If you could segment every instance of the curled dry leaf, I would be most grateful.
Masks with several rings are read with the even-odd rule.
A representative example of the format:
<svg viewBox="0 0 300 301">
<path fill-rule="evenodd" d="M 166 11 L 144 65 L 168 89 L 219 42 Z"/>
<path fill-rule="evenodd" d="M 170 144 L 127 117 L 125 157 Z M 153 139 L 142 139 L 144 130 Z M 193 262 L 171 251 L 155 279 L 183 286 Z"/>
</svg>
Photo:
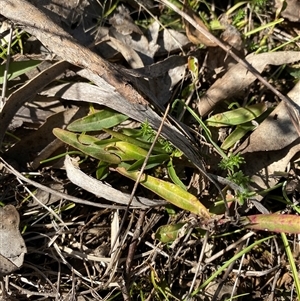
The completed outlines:
<svg viewBox="0 0 300 301">
<path fill-rule="evenodd" d="M 24 255 L 27 251 L 25 243 L 19 231 L 19 224 L 20 220 L 19 213 L 13 205 L 8 205 L 3 208 L 0 208 L 0 237 L 1 241 L 0 248 L 0 275 L 5 275 L 9 274 L 18 269 L 22 266 L 24 259 Z"/>
</svg>

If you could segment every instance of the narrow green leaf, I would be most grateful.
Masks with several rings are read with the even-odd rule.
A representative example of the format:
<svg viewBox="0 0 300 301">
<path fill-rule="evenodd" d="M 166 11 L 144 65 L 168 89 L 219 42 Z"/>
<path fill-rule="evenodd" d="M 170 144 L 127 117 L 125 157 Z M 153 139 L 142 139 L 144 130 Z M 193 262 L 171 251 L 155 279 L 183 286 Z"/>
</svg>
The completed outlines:
<svg viewBox="0 0 300 301">
<path fill-rule="evenodd" d="M 10 62 L 9 66 L 8 75 L 8 80 L 11 80 L 19 76 L 28 72 L 33 69 L 41 63 L 41 61 L 37 60 L 28 60 L 26 61 L 16 61 Z M 5 68 L 6 67 L 5 64 L 4 65 L 0 65 L 0 84 L 3 84 L 4 78 L 3 76 Z"/>
<path fill-rule="evenodd" d="M 100 139 L 90 135 L 83 134 L 79 134 L 78 139 L 78 140 L 80 143 L 89 145 L 90 144 L 95 144 L 100 147 L 104 147 L 108 145 L 112 144 L 118 141 L 120 141 L 119 140 L 115 138 L 105 139 Z"/>
<path fill-rule="evenodd" d="M 171 157 L 167 165 L 167 168 L 168 174 L 170 178 L 173 182 L 174 183 L 184 190 L 187 191 L 187 189 L 186 187 L 177 175 L 177 174 L 174 167 L 173 162 Z"/>
<path fill-rule="evenodd" d="M 99 146 L 93 143 L 88 145 L 84 145 L 80 143 L 78 139 L 79 135 L 63 130 L 59 128 L 54 128 L 53 130 L 53 134 L 59 139 L 65 143 L 79 150 L 85 154 L 102 161 L 113 164 L 118 164 L 122 161 L 121 160 L 117 155 L 109 153 Z"/>
<path fill-rule="evenodd" d="M 300 280 L 299 276 L 295 262 L 294 257 L 291 250 L 289 242 L 285 234 L 286 233 L 281 233 L 282 240 L 284 244 L 285 249 L 291 269 L 295 285 L 297 294 L 298 300 L 300 300 Z"/>
<path fill-rule="evenodd" d="M 172 183 L 164 181 L 148 175 L 143 174 L 140 184 L 176 206 L 185 210 L 187 210 L 202 217 L 204 220 L 208 220 L 210 218 L 210 214 L 206 208 L 195 196 L 184 190 Z M 133 180 L 137 179 L 139 172 L 129 172 L 123 167 L 117 167 L 116 170 L 121 174 Z"/>
<path fill-rule="evenodd" d="M 250 122 L 251 123 L 247 123 L 239 125 L 236 128 L 224 141 L 221 146 L 222 149 L 227 150 L 243 137 L 250 131 L 254 130 L 256 126 L 254 125 Z"/>
<path fill-rule="evenodd" d="M 157 155 L 151 155 L 148 160 L 146 165 L 145 170 L 150 169 L 162 164 L 171 157 L 167 154 L 159 154 Z M 130 166 L 127 170 L 130 171 L 138 170 L 143 164 L 145 159 L 142 159 L 138 160 Z"/>
<path fill-rule="evenodd" d="M 74 132 L 79 132 L 98 131 L 103 129 L 104 128 L 110 128 L 117 125 L 126 120 L 129 118 L 128 116 L 121 114 L 115 111 L 109 109 L 105 109 L 77 120 L 68 125 L 67 129 Z"/>
<path fill-rule="evenodd" d="M 207 119 L 206 122 L 208 126 L 219 127 L 237 125 L 245 123 L 250 121 L 256 118 L 266 111 L 267 109 L 265 103 L 260 103 L 254 105 L 229 111 L 222 113 L 217 114 Z"/>
<path fill-rule="evenodd" d="M 97 167 L 96 174 L 96 178 L 99 180 L 104 180 L 107 176 L 109 172 L 109 164 L 105 162 L 102 161 L 101 163 L 100 161 Z"/>
</svg>

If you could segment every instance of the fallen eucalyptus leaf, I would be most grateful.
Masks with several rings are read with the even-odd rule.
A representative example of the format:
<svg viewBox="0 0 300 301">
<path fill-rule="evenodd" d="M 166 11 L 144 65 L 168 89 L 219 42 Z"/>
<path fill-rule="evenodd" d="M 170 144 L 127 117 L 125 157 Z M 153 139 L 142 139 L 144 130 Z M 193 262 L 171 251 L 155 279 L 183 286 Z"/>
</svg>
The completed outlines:
<svg viewBox="0 0 300 301">
<path fill-rule="evenodd" d="M 135 25 L 133 20 L 130 15 L 130 11 L 123 5 L 117 6 L 116 13 L 109 19 L 109 23 L 119 32 L 124 35 L 128 35 L 132 33 L 133 32 L 140 34 L 144 34 L 142 32 L 137 25 Z"/>
<path fill-rule="evenodd" d="M 254 82 L 256 78 L 251 72 L 239 63 L 231 68 L 229 70 L 224 76 L 216 81 L 201 98 L 198 104 L 198 111 L 201 116 L 205 116 L 214 108 L 216 104 L 223 100 L 231 98 Z M 262 53 L 257 55 L 253 54 L 248 55 L 246 59 L 258 72 L 262 72 L 267 65 L 281 65 L 290 63 L 295 62 L 300 60 L 300 52 L 294 51 L 283 51 L 279 52 L 267 53 Z"/>
<path fill-rule="evenodd" d="M 279 0 L 275 0 L 275 8 L 276 6 L 277 10 L 280 10 L 280 15 L 285 18 L 292 22 L 299 22 L 300 20 L 300 4 L 299 0 L 284 0 L 286 1 Z"/>
<path fill-rule="evenodd" d="M 272 112 L 257 128 L 241 146 L 236 150 L 243 155 L 247 163 L 242 168 L 243 172 L 247 175 L 251 177 L 251 186 L 257 191 L 272 187 L 277 184 L 280 177 L 273 177 L 276 172 L 285 171 L 287 165 L 296 153 L 300 151 L 299 138 L 299 134 L 292 122 L 288 108 L 282 101 Z M 298 107 L 300 104 L 300 82 L 298 82 L 288 95 Z M 258 196 L 256 197 L 259 199 L 262 197 Z"/>
<path fill-rule="evenodd" d="M 215 42 L 214 42 L 209 39 L 198 30 L 195 28 L 187 21 L 183 18 L 183 22 L 185 26 L 186 32 L 186 34 L 189 40 L 193 43 L 197 45 L 199 44 L 203 44 L 206 46 L 211 47 L 215 47 L 217 46 Z M 183 10 L 185 13 L 195 20 L 195 22 L 204 29 L 208 31 L 209 31 L 205 24 L 202 21 L 188 6 L 188 5 L 187 1 L 184 1 Z"/>
<path fill-rule="evenodd" d="M 0 241 L 1 239 L 0 248 L 0 275 L 7 275 L 20 268 L 23 264 L 24 259 L 24 255 L 27 251 L 25 243 L 19 231 L 19 224 L 20 220 L 19 213 L 13 205 L 8 205 L 0 208 Z"/>
</svg>

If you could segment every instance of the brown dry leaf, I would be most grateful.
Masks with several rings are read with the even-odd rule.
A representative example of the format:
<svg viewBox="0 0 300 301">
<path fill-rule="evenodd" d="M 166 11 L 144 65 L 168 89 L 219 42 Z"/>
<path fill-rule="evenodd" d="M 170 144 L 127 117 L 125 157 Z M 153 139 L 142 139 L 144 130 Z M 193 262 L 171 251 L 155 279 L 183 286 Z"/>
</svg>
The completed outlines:
<svg viewBox="0 0 300 301">
<path fill-rule="evenodd" d="M 111 36 L 110 38 L 111 44 L 114 48 L 116 50 L 120 52 L 128 63 L 133 69 L 138 68 L 142 68 L 144 65 L 140 57 L 137 53 L 136 51 L 135 51 L 130 47 L 126 44 L 121 42 L 120 40 L 116 39 Z"/>
<path fill-rule="evenodd" d="M 158 23 L 154 21 L 154 23 L 150 25 L 148 30 L 145 34 L 139 35 L 137 39 L 135 34 L 130 35 L 126 35 L 119 32 L 114 28 L 110 28 L 108 36 L 110 40 L 112 38 L 117 40 L 124 45 L 126 45 L 128 49 L 132 49 L 132 51 L 139 53 L 140 58 L 143 62 L 144 65 L 148 65 L 154 63 L 154 56 L 158 49 L 159 49 L 159 45 L 157 45 L 158 32 L 160 27 Z M 112 40 L 109 44 L 114 48 L 116 48 L 116 44 L 115 46 Z"/>
<path fill-rule="evenodd" d="M 173 87 L 184 77 L 187 58 L 180 56 L 172 56 L 163 61 L 154 64 L 154 57 L 160 49 L 160 54 L 164 51 L 171 52 L 187 44 L 188 42 L 185 36 L 175 31 L 164 29 L 160 34 L 159 32 L 160 26 L 158 22 L 153 22 L 149 27 L 145 35 L 141 35 L 137 41 L 132 35 L 123 35 L 118 32 L 111 30 L 109 32 L 109 45 L 120 52 L 132 68 L 138 68 L 137 72 L 138 80 L 135 78 L 135 83 L 139 91 L 141 91 L 151 99 L 156 99 L 156 102 L 163 106 L 167 102 L 171 96 Z M 142 77 L 149 78 L 145 81 Z"/>
<path fill-rule="evenodd" d="M 20 268 L 23 264 L 24 259 L 24 255 L 27 251 L 25 243 L 20 233 L 19 228 L 19 224 L 20 220 L 19 213 L 13 205 L 9 205 L 0 208 L 0 266 L 0 275 L 7 275 Z"/>
<path fill-rule="evenodd" d="M 201 116 L 206 116 L 215 106 L 217 104 L 223 100 L 228 99 L 236 95 L 251 84 L 256 78 L 252 73 L 239 63 L 231 68 L 224 76 L 216 81 L 201 98 L 198 104 L 198 111 Z M 300 60 L 300 52 L 292 51 L 284 51 L 282 52 L 267 53 L 257 54 L 259 55 L 252 54 L 248 55 L 246 59 L 257 71 L 261 73 L 267 65 L 277 65 L 288 64 Z"/>
<path fill-rule="evenodd" d="M 136 24 L 135 26 L 133 19 L 131 18 L 129 10 L 123 5 L 119 5 L 116 10 L 117 12 L 109 19 L 109 23 L 120 33 L 124 35 L 128 35 L 134 32 L 140 34 L 140 35 L 144 34 L 142 32 Z"/>
<path fill-rule="evenodd" d="M 299 136 L 298 132 L 295 128 L 291 120 L 290 115 L 285 103 L 281 102 L 266 120 L 265 119 L 243 144 L 239 147 L 237 151 L 242 153 L 247 163 L 244 168 L 244 173 L 252 177 L 251 179 L 253 182 L 252 186 L 256 189 L 262 190 L 274 186 L 281 177 L 274 177 L 274 174 L 285 171 L 287 165 L 294 156 L 300 151 Z M 296 105 L 300 106 L 300 82 L 298 82 L 292 90 L 287 95 L 294 101 Z"/>
<path fill-rule="evenodd" d="M 159 50 L 158 48 L 157 54 L 161 56 L 175 52 L 179 50 L 180 49 L 187 47 L 190 43 L 188 39 L 184 34 L 174 30 L 170 29 L 166 29 L 161 32 L 160 33 L 158 37 L 157 43 L 159 46 Z"/>
<path fill-rule="evenodd" d="M 261 151 L 273 151 L 280 150 L 284 148 L 294 142 L 299 136 L 299 135 L 292 122 L 287 108 L 284 102 L 281 102 L 272 112 L 257 128 L 245 142 L 239 147 L 239 151 L 245 153 Z M 287 95 L 293 100 L 296 105 L 300 106 L 300 81 L 294 87 Z"/>
<path fill-rule="evenodd" d="M 194 44 L 202 44 L 208 47 L 215 47 L 218 45 L 212 41 L 205 36 L 195 28 L 188 22 L 183 18 L 183 22 L 185 26 L 186 30 L 186 34 L 189 40 Z M 209 31 L 208 29 L 202 21 L 188 6 L 187 1 L 184 1 L 183 11 L 189 16 L 197 22 L 197 24 L 207 31 Z"/>
<path fill-rule="evenodd" d="M 280 15 L 285 18 L 292 22 L 299 22 L 300 20 L 300 1 L 298 0 L 284 0 L 286 1 L 280 0 L 275 0 L 275 7 L 279 10 L 281 10 Z"/>
</svg>

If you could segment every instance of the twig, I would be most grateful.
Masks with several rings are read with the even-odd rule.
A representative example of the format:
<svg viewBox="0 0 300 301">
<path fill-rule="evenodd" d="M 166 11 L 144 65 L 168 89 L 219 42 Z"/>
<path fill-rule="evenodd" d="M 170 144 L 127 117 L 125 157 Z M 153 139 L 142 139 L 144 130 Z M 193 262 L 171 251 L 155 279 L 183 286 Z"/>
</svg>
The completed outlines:
<svg viewBox="0 0 300 301">
<path fill-rule="evenodd" d="M 0 107 L 0 112 L 1 112 L 5 103 L 5 96 L 7 87 L 8 75 L 8 74 L 10 59 L 11 45 L 13 33 L 13 24 L 10 24 L 9 41 L 8 40 L 7 51 L 7 55 L 5 68 L 3 76 L 3 80 L 2 91 Z"/>
<path fill-rule="evenodd" d="M 135 253 L 138 242 L 138 240 L 140 236 L 141 231 L 144 221 L 146 215 L 146 211 L 145 210 L 141 210 L 140 213 L 138 221 L 137 221 L 135 230 L 131 239 L 131 243 L 130 244 L 125 266 L 126 266 L 125 273 L 128 278 L 131 270 L 133 258 Z M 125 280 L 130 280 L 128 279 L 127 279 Z"/>
</svg>

